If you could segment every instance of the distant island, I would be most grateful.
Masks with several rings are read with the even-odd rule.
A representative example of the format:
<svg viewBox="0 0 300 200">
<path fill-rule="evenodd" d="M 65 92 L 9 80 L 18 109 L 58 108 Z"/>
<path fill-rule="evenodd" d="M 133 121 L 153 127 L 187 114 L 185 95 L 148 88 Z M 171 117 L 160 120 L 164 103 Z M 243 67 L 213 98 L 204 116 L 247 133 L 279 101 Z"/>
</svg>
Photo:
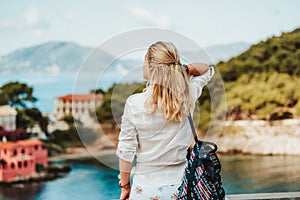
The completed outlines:
<svg viewBox="0 0 300 200">
<path fill-rule="evenodd" d="M 26 74 L 51 74 L 55 75 L 63 73 L 77 73 L 80 67 L 88 55 L 94 50 L 97 54 L 92 62 L 94 63 L 95 67 L 103 69 L 111 60 L 115 60 L 113 56 L 101 49 L 94 49 L 94 47 L 81 46 L 73 42 L 61 41 L 52 41 L 29 47 L 18 49 L 6 55 L 0 55 L 0 74 L 5 74 L 7 75 L 19 73 Z M 225 61 L 233 56 L 237 55 L 247 49 L 251 45 L 243 42 L 238 42 L 236 43 L 222 44 L 210 46 L 206 48 L 203 47 L 212 58 L 214 62 Z M 113 63 L 109 70 L 113 71 L 117 69 L 118 65 L 127 70 L 130 70 L 134 67 L 141 64 L 143 57 L 135 59 L 119 59 Z M 196 52 L 181 52 L 185 54 L 192 54 Z"/>
</svg>

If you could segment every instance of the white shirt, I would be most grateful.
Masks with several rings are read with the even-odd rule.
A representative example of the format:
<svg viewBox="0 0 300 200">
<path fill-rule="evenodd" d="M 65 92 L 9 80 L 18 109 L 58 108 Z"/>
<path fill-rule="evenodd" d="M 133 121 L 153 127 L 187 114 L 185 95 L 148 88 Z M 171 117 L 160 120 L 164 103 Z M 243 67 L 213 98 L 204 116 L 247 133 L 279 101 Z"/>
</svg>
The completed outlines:
<svg viewBox="0 0 300 200">
<path fill-rule="evenodd" d="M 133 174 L 143 174 L 143 179 L 145 176 L 150 179 L 147 183 L 155 184 L 159 182 L 159 184 L 176 184 L 180 183 L 186 162 L 186 158 L 187 150 L 190 144 L 191 138 L 191 129 L 187 118 L 181 122 L 169 121 L 163 118 L 160 112 L 158 111 L 151 115 L 146 113 L 144 103 L 150 92 L 145 92 L 132 95 L 126 100 L 124 111 L 122 118 L 121 129 L 119 136 L 119 141 L 116 155 L 123 160 L 130 162 L 133 162 L 135 155 L 136 157 L 136 166 Z M 190 85 L 190 92 L 194 101 L 196 101 L 200 96 L 203 88 L 208 82 L 214 74 L 214 69 L 212 68 L 200 76 L 192 76 L 189 81 Z"/>
</svg>

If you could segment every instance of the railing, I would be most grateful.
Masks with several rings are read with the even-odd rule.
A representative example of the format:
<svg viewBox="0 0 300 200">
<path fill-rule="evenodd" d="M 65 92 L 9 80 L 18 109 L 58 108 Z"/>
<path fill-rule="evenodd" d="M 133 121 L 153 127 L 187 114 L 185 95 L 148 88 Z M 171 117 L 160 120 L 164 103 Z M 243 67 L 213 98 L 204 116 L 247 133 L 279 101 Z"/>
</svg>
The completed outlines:
<svg viewBox="0 0 300 200">
<path fill-rule="evenodd" d="M 283 193 L 264 193 L 246 194 L 226 195 L 226 197 L 230 200 L 260 200 L 275 199 L 294 200 L 300 200 L 300 192 L 285 192 Z"/>
</svg>

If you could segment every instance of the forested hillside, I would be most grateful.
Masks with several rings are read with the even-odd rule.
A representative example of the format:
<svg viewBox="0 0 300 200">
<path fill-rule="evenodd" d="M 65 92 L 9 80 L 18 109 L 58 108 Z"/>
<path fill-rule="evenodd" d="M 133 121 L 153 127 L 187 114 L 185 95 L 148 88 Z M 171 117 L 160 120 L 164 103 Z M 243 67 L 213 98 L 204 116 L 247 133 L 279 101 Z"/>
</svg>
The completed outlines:
<svg viewBox="0 0 300 200">
<path fill-rule="evenodd" d="M 217 64 L 225 84 L 227 103 L 227 117 L 234 119 L 243 119 L 247 118 L 273 120 L 287 118 L 291 118 L 299 115 L 300 103 L 300 51 L 300 30 L 299 28 L 289 33 L 284 33 L 278 37 L 273 37 L 252 46 L 246 51 L 236 57 L 231 58 L 228 62 L 221 62 Z"/>
</svg>

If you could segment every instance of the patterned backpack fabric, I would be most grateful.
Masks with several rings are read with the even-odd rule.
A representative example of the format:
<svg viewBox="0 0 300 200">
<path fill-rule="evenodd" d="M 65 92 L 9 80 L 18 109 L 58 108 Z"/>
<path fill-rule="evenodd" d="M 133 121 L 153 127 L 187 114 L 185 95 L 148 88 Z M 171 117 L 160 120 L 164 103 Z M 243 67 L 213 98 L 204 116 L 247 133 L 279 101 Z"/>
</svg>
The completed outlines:
<svg viewBox="0 0 300 200">
<path fill-rule="evenodd" d="M 189 120 L 194 136 L 196 142 L 192 150 L 188 149 L 187 158 L 188 163 L 185 169 L 183 180 L 181 185 L 178 189 L 178 200 L 225 200 L 225 191 L 222 185 L 220 172 L 221 170 L 221 164 L 218 158 L 216 153 L 217 149 L 217 145 L 211 142 L 205 142 L 198 140 L 192 121 L 191 115 L 188 116 Z"/>
</svg>

